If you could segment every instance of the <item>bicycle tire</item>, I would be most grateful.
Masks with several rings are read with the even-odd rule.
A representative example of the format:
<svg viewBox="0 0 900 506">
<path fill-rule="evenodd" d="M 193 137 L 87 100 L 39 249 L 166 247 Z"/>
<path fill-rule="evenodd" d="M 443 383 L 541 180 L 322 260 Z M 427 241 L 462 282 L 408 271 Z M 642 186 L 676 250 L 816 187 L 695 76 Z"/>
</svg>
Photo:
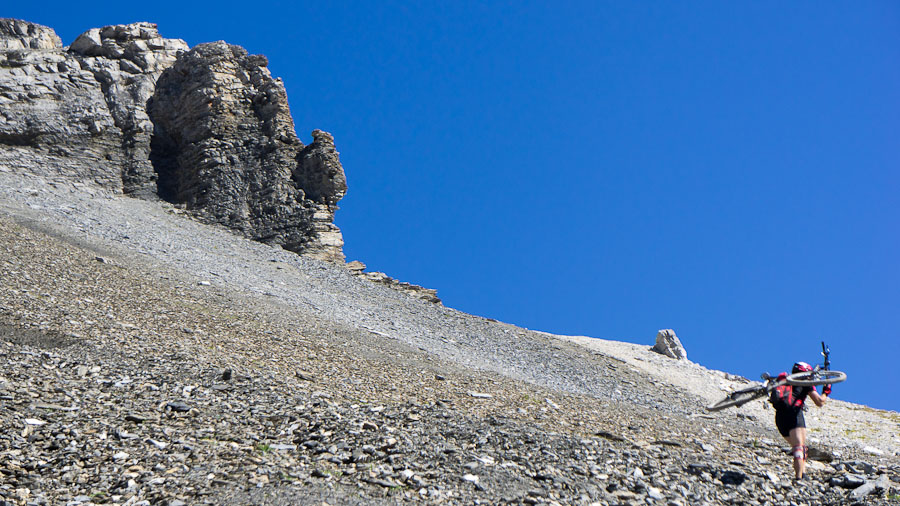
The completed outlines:
<svg viewBox="0 0 900 506">
<path fill-rule="evenodd" d="M 730 394 L 724 399 L 712 405 L 706 407 L 707 410 L 713 412 L 734 406 L 738 407 L 758 398 L 764 397 L 767 393 L 766 388 L 762 386 L 759 386 L 737 391 Z"/>
<path fill-rule="evenodd" d="M 814 371 L 798 372 L 787 377 L 787 383 L 791 385 L 800 386 L 816 386 L 837 383 L 845 381 L 847 376 L 844 372 L 829 370 L 821 370 L 819 371 Z"/>
</svg>

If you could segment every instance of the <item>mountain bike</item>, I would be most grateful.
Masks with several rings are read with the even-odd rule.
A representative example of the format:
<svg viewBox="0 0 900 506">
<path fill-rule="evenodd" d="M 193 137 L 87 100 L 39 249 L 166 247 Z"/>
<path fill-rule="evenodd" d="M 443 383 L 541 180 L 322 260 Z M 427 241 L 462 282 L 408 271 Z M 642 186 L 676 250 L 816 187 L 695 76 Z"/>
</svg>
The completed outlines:
<svg viewBox="0 0 900 506">
<path fill-rule="evenodd" d="M 709 411 L 715 412 L 732 406 L 739 407 L 755 399 L 769 396 L 773 390 L 785 384 L 799 386 L 814 386 L 837 383 L 846 380 L 847 376 L 844 372 L 829 370 L 830 362 L 829 358 L 830 350 L 822 341 L 822 354 L 825 358 L 823 367 L 818 365 L 811 371 L 805 371 L 792 374 L 781 380 L 766 373 L 761 374 L 761 379 L 766 382 L 760 385 L 756 385 L 730 393 L 727 397 L 716 403 L 705 408 Z"/>
</svg>

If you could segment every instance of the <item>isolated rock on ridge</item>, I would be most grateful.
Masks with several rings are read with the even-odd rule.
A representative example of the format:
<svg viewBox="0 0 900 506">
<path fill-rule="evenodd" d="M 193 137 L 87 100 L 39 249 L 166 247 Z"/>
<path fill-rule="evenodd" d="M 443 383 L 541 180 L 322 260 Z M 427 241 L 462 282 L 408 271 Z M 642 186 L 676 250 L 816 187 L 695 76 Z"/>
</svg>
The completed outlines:
<svg viewBox="0 0 900 506">
<path fill-rule="evenodd" d="M 663 329 L 658 331 L 656 343 L 651 350 L 674 359 L 687 359 L 687 353 L 673 329 Z"/>
</svg>

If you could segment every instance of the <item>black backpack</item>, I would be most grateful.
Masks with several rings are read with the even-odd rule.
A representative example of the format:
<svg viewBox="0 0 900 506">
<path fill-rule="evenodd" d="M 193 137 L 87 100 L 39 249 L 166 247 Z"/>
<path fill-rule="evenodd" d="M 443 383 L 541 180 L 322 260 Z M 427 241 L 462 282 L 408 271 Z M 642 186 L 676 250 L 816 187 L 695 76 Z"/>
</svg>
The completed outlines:
<svg viewBox="0 0 900 506">
<path fill-rule="evenodd" d="M 770 395 L 769 401 L 776 409 L 789 407 L 798 408 L 803 405 L 804 399 L 795 397 L 792 385 L 784 384 L 774 389 Z"/>
</svg>

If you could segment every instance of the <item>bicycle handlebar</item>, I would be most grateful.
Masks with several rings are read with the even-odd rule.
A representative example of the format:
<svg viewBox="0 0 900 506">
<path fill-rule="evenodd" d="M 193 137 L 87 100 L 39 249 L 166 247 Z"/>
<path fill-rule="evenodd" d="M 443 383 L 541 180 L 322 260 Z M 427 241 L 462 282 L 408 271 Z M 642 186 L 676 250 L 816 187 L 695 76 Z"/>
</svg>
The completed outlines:
<svg viewBox="0 0 900 506">
<path fill-rule="evenodd" d="M 830 350 L 827 346 L 824 341 L 821 342 L 822 348 L 822 354 L 824 357 L 824 370 L 828 370 L 830 366 L 830 359 L 829 361 Z"/>
</svg>

